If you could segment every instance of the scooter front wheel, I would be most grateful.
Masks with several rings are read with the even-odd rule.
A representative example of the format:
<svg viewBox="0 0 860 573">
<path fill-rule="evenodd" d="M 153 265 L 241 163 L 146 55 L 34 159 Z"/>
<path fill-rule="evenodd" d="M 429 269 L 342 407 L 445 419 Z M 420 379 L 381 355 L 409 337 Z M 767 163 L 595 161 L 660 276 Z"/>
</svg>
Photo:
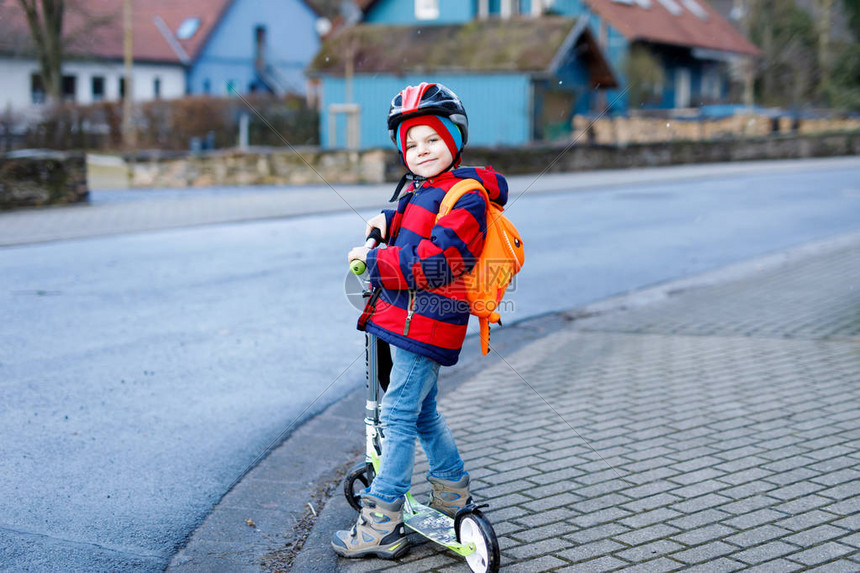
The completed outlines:
<svg viewBox="0 0 860 573">
<path fill-rule="evenodd" d="M 347 475 L 344 481 L 344 494 L 349 505 L 359 513 L 362 509 L 360 496 L 371 484 L 375 476 L 372 466 L 363 462 L 352 469 Z"/>
<path fill-rule="evenodd" d="M 480 511 L 475 510 L 463 516 L 457 523 L 457 536 L 460 543 L 466 545 L 474 544 L 476 550 L 465 558 L 468 566 L 474 573 L 498 573 L 500 565 L 500 552 L 497 538 L 491 524 Z"/>
</svg>

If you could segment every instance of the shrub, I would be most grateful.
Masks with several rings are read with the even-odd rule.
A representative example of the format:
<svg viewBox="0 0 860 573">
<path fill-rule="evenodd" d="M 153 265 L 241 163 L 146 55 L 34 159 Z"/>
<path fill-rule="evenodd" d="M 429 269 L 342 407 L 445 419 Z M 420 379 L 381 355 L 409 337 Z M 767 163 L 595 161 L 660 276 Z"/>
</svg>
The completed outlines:
<svg viewBox="0 0 860 573">
<path fill-rule="evenodd" d="M 249 144 L 265 146 L 283 146 L 285 141 L 295 145 L 316 145 L 318 141 L 318 114 L 299 97 L 276 98 L 263 96 L 248 96 L 244 98 L 217 98 L 206 96 L 191 96 L 180 99 L 152 101 L 136 105 L 134 123 L 136 134 L 135 149 L 188 150 L 193 138 L 213 143 L 215 148 L 228 148 L 237 145 L 241 114 L 249 114 Z M 121 102 L 102 102 L 86 106 L 63 104 L 46 109 L 40 120 L 27 124 L 15 142 L 16 147 L 33 147 L 68 150 L 115 151 L 123 149 Z"/>
</svg>

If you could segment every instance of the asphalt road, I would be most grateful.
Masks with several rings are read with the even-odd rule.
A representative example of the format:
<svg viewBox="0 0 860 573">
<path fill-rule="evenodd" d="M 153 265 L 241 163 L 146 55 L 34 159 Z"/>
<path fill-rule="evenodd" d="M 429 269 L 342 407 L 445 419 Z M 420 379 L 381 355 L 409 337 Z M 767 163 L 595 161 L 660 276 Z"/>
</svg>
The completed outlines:
<svg viewBox="0 0 860 573">
<path fill-rule="evenodd" d="M 0 248 L 0 501 L 0 571 L 161 571 L 175 550 L 225 492 L 294 423 L 334 401 L 359 384 L 363 375 L 363 339 L 353 330 L 356 312 L 344 297 L 345 252 L 359 242 L 364 224 L 356 213 L 349 212 Z M 565 176 L 554 175 L 558 193 L 523 194 L 531 178 L 513 180 L 509 213 L 526 239 L 527 263 L 511 296 L 515 310 L 506 317 L 511 321 L 564 309 L 804 243 L 860 229 L 860 163 L 840 163 L 824 170 L 797 163 L 794 170 L 716 176 L 565 192 Z"/>
</svg>

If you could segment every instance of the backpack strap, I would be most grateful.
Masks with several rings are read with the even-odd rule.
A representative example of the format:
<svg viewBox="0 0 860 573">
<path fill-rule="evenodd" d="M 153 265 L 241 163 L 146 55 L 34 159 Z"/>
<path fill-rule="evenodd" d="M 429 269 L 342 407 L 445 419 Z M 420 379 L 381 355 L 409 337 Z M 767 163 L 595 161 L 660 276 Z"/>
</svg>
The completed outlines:
<svg viewBox="0 0 860 573">
<path fill-rule="evenodd" d="M 440 205 L 439 211 L 436 218 L 437 222 L 442 217 L 450 213 L 457 201 L 466 193 L 476 190 L 480 190 L 487 202 L 488 209 L 490 200 L 488 193 L 481 183 L 475 179 L 467 178 L 459 181 L 447 191 Z"/>
<path fill-rule="evenodd" d="M 438 221 L 442 217 L 451 211 L 458 200 L 467 193 L 478 189 L 483 195 L 487 203 L 487 212 L 489 217 L 490 200 L 488 193 L 481 183 L 475 179 L 467 178 L 459 181 L 447 191 L 440 206 L 439 212 L 436 219 Z M 484 356 L 489 353 L 489 340 L 490 334 L 489 329 L 490 317 L 481 315 L 483 316 L 477 316 L 479 322 L 481 351 Z M 498 314 L 493 313 L 494 322 L 500 322 Z M 487 223 L 489 226 L 490 222 L 488 219 Z"/>
</svg>

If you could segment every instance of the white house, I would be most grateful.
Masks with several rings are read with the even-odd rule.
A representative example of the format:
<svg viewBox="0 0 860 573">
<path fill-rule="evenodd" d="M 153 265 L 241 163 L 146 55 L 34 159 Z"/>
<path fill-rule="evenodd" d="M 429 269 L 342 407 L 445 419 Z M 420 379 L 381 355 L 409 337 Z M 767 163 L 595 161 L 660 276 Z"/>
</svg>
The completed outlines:
<svg viewBox="0 0 860 573">
<path fill-rule="evenodd" d="M 120 100 L 125 93 L 122 2 L 107 3 L 96 0 L 83 0 L 73 6 L 67 6 L 64 33 L 66 51 L 63 66 L 63 92 L 65 100 L 81 104 Z M 182 58 L 200 42 L 178 40 L 173 32 L 185 17 L 190 18 L 201 5 L 225 4 L 226 0 L 208 0 L 177 3 L 166 0 L 148 0 L 134 2 L 133 48 L 134 62 L 132 79 L 134 100 L 139 101 L 180 97 L 186 93 L 186 64 Z M 22 9 L 16 0 L 0 0 L 0 111 L 26 112 L 38 110 L 45 102 L 45 92 L 31 37 Z M 204 19 L 214 23 L 214 17 Z"/>
<path fill-rule="evenodd" d="M 340 11 L 332 0 L 133 0 L 133 99 L 138 102 L 176 98 L 190 93 L 223 96 L 262 90 L 281 95 L 288 92 L 304 93 L 306 89 L 304 72 Z M 123 1 L 115 0 L 79 0 L 67 4 L 64 28 L 63 94 L 66 100 L 81 104 L 122 99 L 125 90 L 124 73 Z M 24 14 L 17 0 L 0 0 L 0 113 L 6 110 L 21 112 L 38 110 L 45 100 L 40 71 Z"/>
</svg>

